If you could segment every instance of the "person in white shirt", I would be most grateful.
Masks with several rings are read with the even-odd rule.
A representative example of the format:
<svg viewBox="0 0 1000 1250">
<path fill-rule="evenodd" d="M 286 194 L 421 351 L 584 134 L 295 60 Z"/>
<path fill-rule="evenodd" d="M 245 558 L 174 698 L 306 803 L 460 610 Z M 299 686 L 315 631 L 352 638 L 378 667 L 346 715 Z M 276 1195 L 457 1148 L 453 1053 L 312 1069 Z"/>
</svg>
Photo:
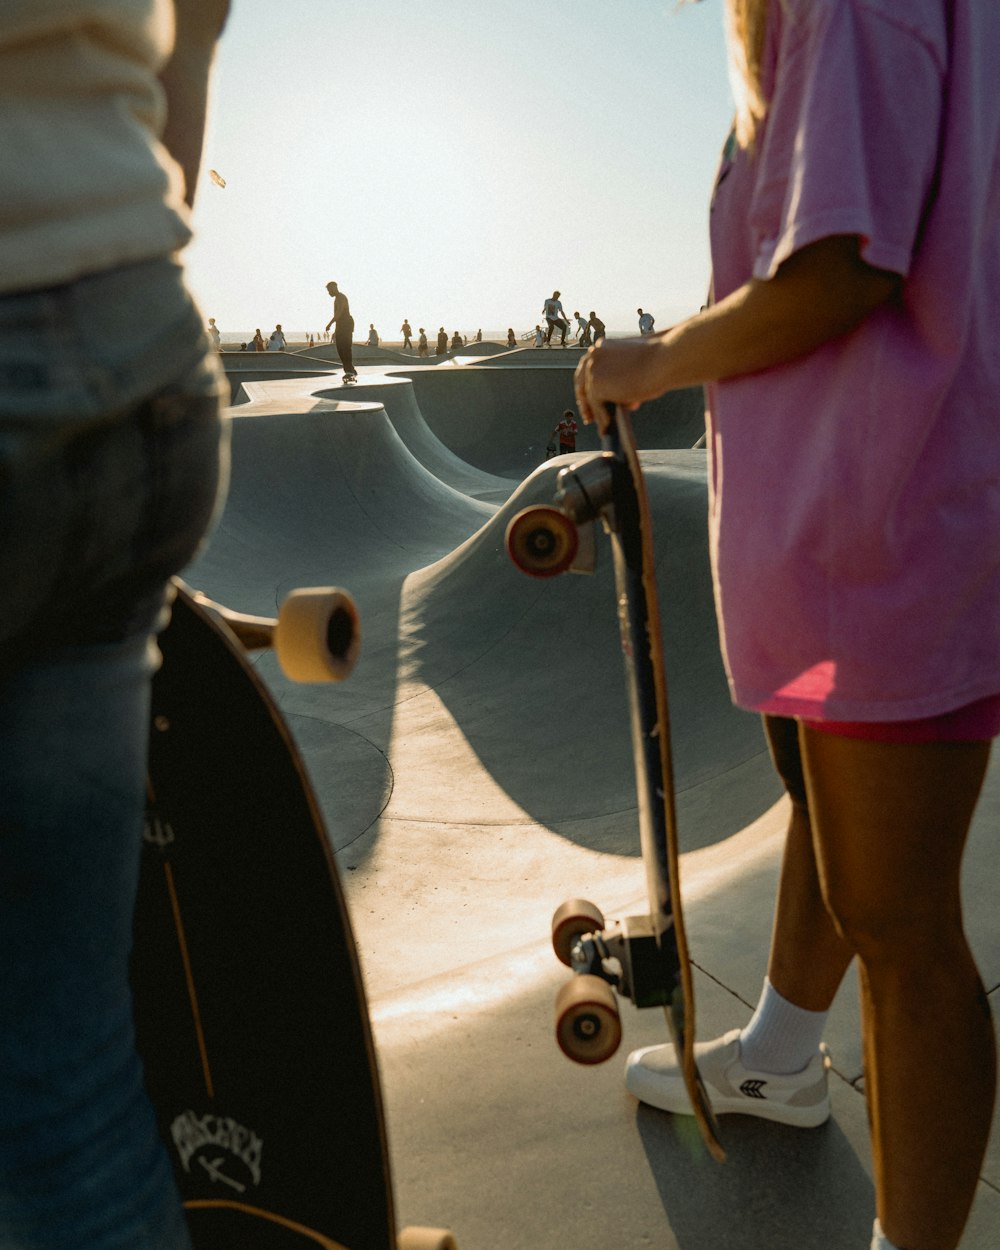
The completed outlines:
<svg viewBox="0 0 1000 1250">
<path fill-rule="evenodd" d="M 561 333 L 561 345 L 566 346 L 566 334 L 569 328 L 569 323 L 565 315 L 560 298 L 560 292 L 556 290 L 549 299 L 544 300 L 543 311 L 548 328 L 545 338 L 547 345 L 551 340 L 553 329 L 558 328 Z"/>
<path fill-rule="evenodd" d="M 269 338 L 267 349 L 269 351 L 284 351 L 286 344 L 286 339 L 280 323 L 278 323 Z"/>
<path fill-rule="evenodd" d="M 157 662 L 156 636 L 168 617 L 169 578 L 190 562 L 212 520 L 225 479 L 226 436 L 219 412 L 229 392 L 204 318 L 184 284 L 178 254 L 191 237 L 190 214 L 200 166 L 209 73 L 229 0 L 5 0 L 0 27 L 0 151 L 4 158 L 0 245 L 0 324 L 4 325 L 0 401 L 0 883 L 0 1246 L 23 1250 L 70 1246 L 84 1250 L 191 1250 L 185 1218 L 136 1049 L 128 970 L 145 801 L 150 685 Z"/>
<path fill-rule="evenodd" d="M 637 309 L 638 319 L 638 323 L 640 335 L 645 336 L 653 332 L 655 322 L 653 317 L 650 313 L 645 312 L 641 307 Z"/>
</svg>

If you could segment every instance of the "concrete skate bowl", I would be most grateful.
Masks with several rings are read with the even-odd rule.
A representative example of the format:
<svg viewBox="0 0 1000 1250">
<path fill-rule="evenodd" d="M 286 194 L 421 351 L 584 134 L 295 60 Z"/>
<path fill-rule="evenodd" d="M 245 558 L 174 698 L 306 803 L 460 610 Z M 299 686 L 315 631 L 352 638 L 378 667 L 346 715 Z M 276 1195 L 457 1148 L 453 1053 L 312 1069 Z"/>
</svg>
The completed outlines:
<svg viewBox="0 0 1000 1250">
<path fill-rule="evenodd" d="M 413 457 L 392 426 L 382 405 L 306 398 L 299 406 L 271 398 L 230 409 L 231 475 L 227 501 L 210 543 L 193 568 L 265 608 L 273 604 L 277 586 L 299 580 L 306 572 L 326 574 L 324 580 L 347 580 L 362 593 L 382 595 L 410 572 L 452 550 L 494 514 L 494 507 L 458 491 L 429 472 Z M 259 389 L 272 397 L 276 388 L 273 383 Z M 250 397 L 260 392 L 251 385 Z"/>
<path fill-rule="evenodd" d="M 530 819 L 589 849 L 636 856 L 635 788 L 610 552 L 600 533 L 597 573 L 539 581 L 517 572 L 507 557 L 503 537 L 509 519 L 529 503 L 551 501 L 555 476 L 565 459 L 540 467 L 491 520 L 458 549 L 407 579 L 402 596 L 399 665 L 405 680 L 429 688 L 428 704 L 443 705 L 480 764 Z M 675 743 L 675 766 L 685 850 L 729 837 L 765 811 L 780 794 L 765 750 L 758 719 L 732 708 L 720 657 L 706 547 L 705 455 L 688 451 L 643 454 L 655 529 L 659 536 L 657 567 L 663 602 L 664 636 Z M 462 823 L 462 784 L 436 801 L 436 818 Z"/>
<path fill-rule="evenodd" d="M 573 370 L 586 350 L 568 342 L 566 348 L 555 346 L 536 349 L 533 345 L 525 345 L 522 341 L 517 349 L 506 349 L 503 353 L 492 356 L 480 362 L 484 367 L 499 368 L 561 368 Z"/>
<path fill-rule="evenodd" d="M 446 370 L 416 370 L 405 375 L 412 380 L 417 404 L 430 430 L 459 459 L 492 474 L 522 481 L 545 457 L 545 447 L 564 410 L 575 409 L 572 370 L 563 367 L 495 368 L 483 365 Z M 668 394 L 642 407 L 634 420 L 639 448 L 644 450 L 691 448 L 704 434 L 704 406 L 701 388 L 690 388 Z M 595 427 L 580 425 L 577 442 L 578 451 L 598 450 L 600 441 Z"/>
<path fill-rule="evenodd" d="M 238 402 L 239 390 L 243 383 L 287 378 L 293 376 L 302 378 L 321 377 L 329 374 L 331 369 L 303 358 L 300 353 L 277 352 L 254 352 L 226 351 L 219 355 L 230 385 L 230 403 Z"/>
<path fill-rule="evenodd" d="M 494 341 L 487 341 L 477 342 L 471 339 L 462 349 L 461 355 L 470 357 L 483 358 L 490 358 L 507 354 L 510 350 L 505 343 Z"/>
<path fill-rule="evenodd" d="M 370 347 L 365 343 L 355 343 L 351 346 L 354 365 L 372 365 L 377 366 L 405 364 L 418 362 L 422 365 L 432 365 L 445 362 L 451 359 L 451 353 L 439 356 L 417 357 L 416 351 L 404 351 L 386 347 Z M 334 343 L 323 343 L 296 353 L 302 359 L 328 362 L 339 368 L 341 364 L 339 354 Z"/>
<path fill-rule="evenodd" d="M 343 687 L 292 686 L 281 676 L 271 655 L 259 660 L 302 745 L 338 849 L 356 842 L 383 816 L 452 828 L 500 821 L 542 825 L 584 848 L 635 856 L 634 789 L 610 563 L 605 549 L 596 575 L 537 582 L 514 570 L 503 547 L 508 518 L 527 503 L 551 500 L 559 459 L 542 465 L 499 510 L 437 479 L 413 454 L 379 404 L 315 402 L 304 411 L 264 411 L 252 404 L 232 412 L 232 484 L 227 505 L 211 543 L 187 575 L 192 584 L 242 610 L 268 612 L 296 585 L 341 583 L 357 598 L 363 622 L 363 659 Z M 731 708 L 721 668 L 706 557 L 704 455 L 677 451 L 649 457 L 650 494 L 662 548 L 660 559 L 682 818 L 687 847 L 724 838 L 760 814 L 777 795 L 757 720 Z M 485 781 L 504 798 L 484 805 Z"/>
<path fill-rule="evenodd" d="M 418 404 L 412 381 L 407 377 L 361 375 L 359 382 L 349 391 L 352 401 L 369 401 L 383 405 L 390 422 L 413 457 L 436 478 L 457 490 L 474 498 L 500 503 L 508 497 L 516 485 L 515 481 L 477 468 L 458 456 L 437 437 L 427 423 Z M 312 392 L 317 399 L 336 400 L 343 396 L 341 389 L 319 387 Z"/>
<path fill-rule="evenodd" d="M 270 614 L 293 587 L 338 584 L 351 590 L 360 608 L 364 641 L 362 660 L 350 681 L 339 687 L 297 687 L 285 680 L 269 652 L 254 658 L 284 706 L 311 768 L 336 846 L 347 844 L 377 818 L 393 785 L 384 753 L 397 697 L 397 661 L 401 589 L 406 576 L 459 546 L 494 514 L 495 507 L 459 492 L 429 473 L 408 451 L 380 405 L 295 399 L 293 383 L 262 384 L 260 392 L 289 391 L 285 404 L 273 398 L 231 409 L 231 480 L 225 508 L 205 550 L 184 573 L 190 584 L 239 610 Z M 361 716 L 367 721 L 364 735 L 340 727 Z"/>
</svg>

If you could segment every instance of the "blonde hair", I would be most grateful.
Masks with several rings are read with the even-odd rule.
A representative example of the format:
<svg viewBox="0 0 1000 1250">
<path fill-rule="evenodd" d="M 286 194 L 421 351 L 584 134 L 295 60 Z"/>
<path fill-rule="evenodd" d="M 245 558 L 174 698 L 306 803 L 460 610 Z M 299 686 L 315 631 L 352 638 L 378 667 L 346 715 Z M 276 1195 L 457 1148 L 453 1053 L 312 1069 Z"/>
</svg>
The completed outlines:
<svg viewBox="0 0 1000 1250">
<path fill-rule="evenodd" d="M 726 0 L 726 31 L 731 84 L 736 103 L 735 133 L 738 142 L 742 148 L 752 148 L 761 122 L 766 114 L 768 102 L 762 90 L 761 71 L 769 0 Z"/>
</svg>

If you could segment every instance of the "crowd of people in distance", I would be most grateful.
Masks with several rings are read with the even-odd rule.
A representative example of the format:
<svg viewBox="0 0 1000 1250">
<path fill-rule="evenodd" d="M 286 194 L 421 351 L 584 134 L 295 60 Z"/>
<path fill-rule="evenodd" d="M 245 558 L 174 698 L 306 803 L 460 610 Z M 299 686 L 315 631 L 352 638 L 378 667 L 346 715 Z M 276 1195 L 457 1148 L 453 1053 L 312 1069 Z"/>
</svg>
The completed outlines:
<svg viewBox="0 0 1000 1250">
<path fill-rule="evenodd" d="M 560 332 L 559 346 L 566 347 L 571 325 L 561 302 L 560 293 L 557 289 L 543 304 L 545 327 L 539 324 L 521 336 L 522 341 L 530 341 L 535 348 L 552 346 L 553 331 Z M 576 324 L 572 345 L 585 349 L 597 344 L 607 336 L 605 324 L 592 309 L 586 318 L 577 310 L 572 314 Z M 258 327 L 253 337 L 239 346 L 238 350 L 249 352 L 284 351 L 289 344 L 279 322 L 266 340 Z M 415 350 L 419 358 L 431 355 L 426 329 L 419 327 L 415 346 L 412 328 L 407 317 L 401 325 L 399 348 L 405 352 Z M 437 333 L 434 355 L 439 356 L 460 351 L 468 346 L 469 337 L 456 329 L 450 337 L 442 325 Z M 331 321 L 324 331 L 305 334 L 304 345 L 309 348 L 334 340 L 335 335 L 330 332 Z M 653 316 L 639 307 L 639 335 L 652 335 L 655 322 Z M 216 351 L 223 351 L 221 333 L 213 316 L 208 321 L 207 332 Z M 372 321 L 364 346 L 371 348 L 397 345 L 385 343 Z M 506 347 L 513 350 L 519 346 L 519 338 L 511 326 L 506 332 Z M 484 341 L 481 327 L 474 336 L 475 344 Z"/>
</svg>

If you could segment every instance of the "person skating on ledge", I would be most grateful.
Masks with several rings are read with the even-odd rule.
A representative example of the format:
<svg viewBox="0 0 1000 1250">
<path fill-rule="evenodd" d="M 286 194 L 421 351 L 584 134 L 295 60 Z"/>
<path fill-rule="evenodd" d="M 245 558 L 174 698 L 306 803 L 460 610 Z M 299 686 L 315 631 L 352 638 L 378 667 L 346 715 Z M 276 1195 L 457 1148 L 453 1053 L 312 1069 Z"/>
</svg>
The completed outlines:
<svg viewBox="0 0 1000 1250">
<path fill-rule="evenodd" d="M 766 984 L 751 1026 L 701 1048 L 701 1070 L 717 1108 L 805 1124 L 822 1122 L 829 1108 L 822 1023 L 849 963 L 857 958 L 877 1215 L 872 1244 L 880 1250 L 956 1250 L 975 1195 L 991 1125 L 996 1079 L 995 1042 L 988 999 L 963 930 L 960 871 L 965 843 L 1000 719 L 1000 371 L 993 312 L 1000 301 L 1000 95 L 994 87 L 1000 52 L 1000 7 L 973 0 L 912 0 L 905 18 L 870 0 L 728 0 L 727 28 L 738 93 L 737 126 L 723 153 L 711 210 L 714 303 L 667 331 L 593 347 L 576 370 L 577 403 L 584 420 L 607 423 L 607 403 L 632 408 L 671 389 L 707 383 L 711 553 L 724 654 L 734 701 L 764 714 L 769 746 L 792 803 Z M 626 1080 L 640 1099 L 679 1111 L 673 1048 L 655 1047 L 629 1056 Z"/>
<path fill-rule="evenodd" d="M 560 300 L 560 291 L 556 290 L 551 297 L 545 300 L 543 306 L 543 314 L 547 324 L 547 331 L 544 342 L 548 345 L 551 341 L 553 329 L 559 328 L 561 335 L 561 346 L 566 347 L 566 334 L 569 328 L 569 323 Z"/>
<path fill-rule="evenodd" d="M 353 364 L 353 342 L 354 320 L 350 310 L 348 297 L 340 291 L 337 282 L 331 281 L 326 284 L 326 288 L 333 301 L 333 314 L 325 328 L 328 333 L 331 326 L 335 326 L 334 333 L 334 342 L 343 367 L 343 380 L 356 379 L 357 374 Z"/>
</svg>

